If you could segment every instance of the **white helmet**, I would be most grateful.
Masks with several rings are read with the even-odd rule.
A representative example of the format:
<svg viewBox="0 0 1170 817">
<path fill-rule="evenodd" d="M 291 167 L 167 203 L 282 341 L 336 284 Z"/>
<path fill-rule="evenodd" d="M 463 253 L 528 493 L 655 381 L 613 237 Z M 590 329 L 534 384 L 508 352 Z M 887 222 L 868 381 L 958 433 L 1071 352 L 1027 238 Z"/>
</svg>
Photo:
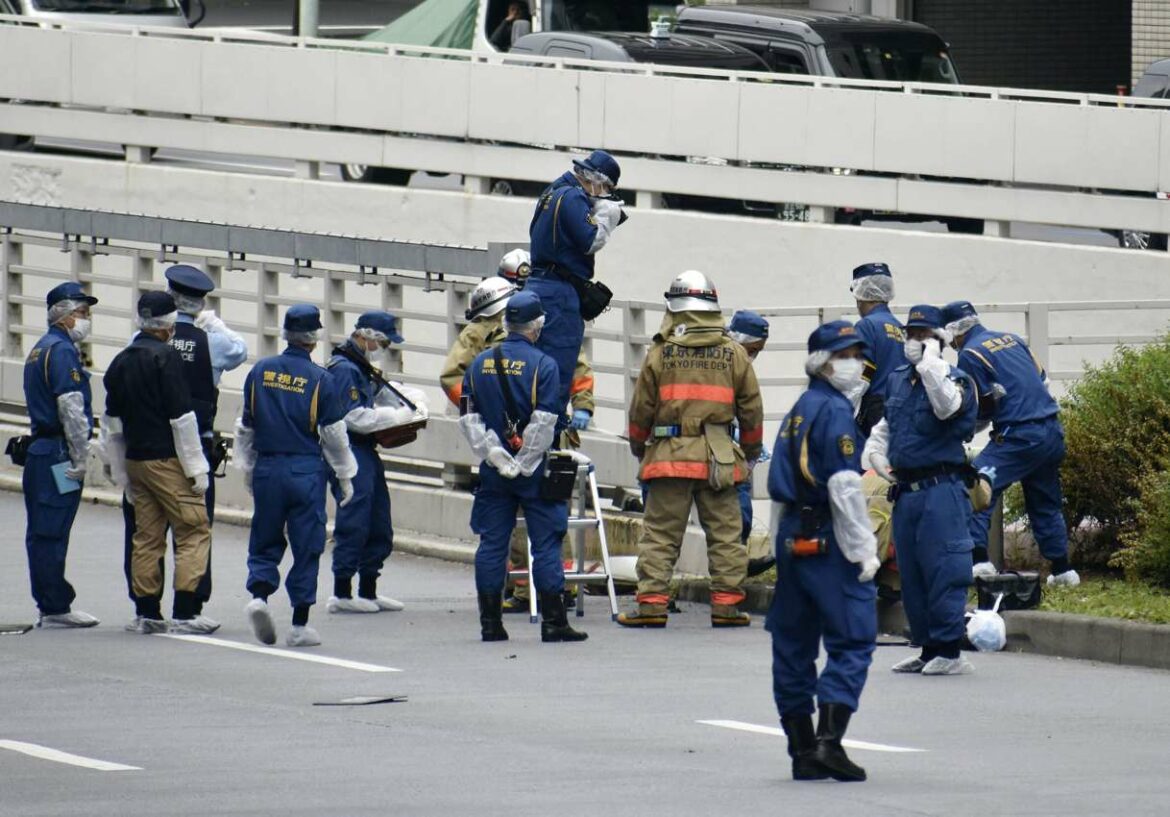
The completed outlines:
<svg viewBox="0 0 1170 817">
<path fill-rule="evenodd" d="M 668 291 L 664 293 L 667 309 L 671 312 L 696 311 L 720 311 L 717 292 L 715 286 L 705 274 L 696 270 L 688 270 L 676 277 L 672 282 Z"/>
<path fill-rule="evenodd" d="M 517 291 L 516 286 L 510 281 L 503 277 L 493 276 L 482 281 L 472 292 L 470 298 L 470 305 L 464 315 L 469 321 L 477 317 L 489 317 L 497 314 L 503 310 L 509 297 Z"/>
<path fill-rule="evenodd" d="M 514 283 L 518 289 L 523 289 L 531 272 L 531 256 L 528 250 L 518 248 L 510 251 L 504 255 L 499 264 L 498 275 L 503 277 Z"/>
</svg>

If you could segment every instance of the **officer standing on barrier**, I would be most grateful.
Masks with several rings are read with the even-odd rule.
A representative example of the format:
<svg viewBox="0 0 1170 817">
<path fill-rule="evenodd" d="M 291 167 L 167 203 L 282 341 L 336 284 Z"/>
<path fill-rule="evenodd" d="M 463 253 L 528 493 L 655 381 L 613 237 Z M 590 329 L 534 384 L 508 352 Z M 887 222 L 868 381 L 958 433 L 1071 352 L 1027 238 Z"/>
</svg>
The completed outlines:
<svg viewBox="0 0 1170 817">
<path fill-rule="evenodd" d="M 905 337 L 901 323 L 891 313 L 888 305 L 895 295 L 892 274 L 887 264 L 879 262 L 862 264 L 853 270 L 853 280 L 850 288 L 861 316 L 855 327 L 867 345 L 866 374 L 869 385 L 861 401 L 858 416 L 858 423 L 863 436 L 869 434 L 872 428 L 883 416 L 882 407 L 886 391 L 886 382 L 893 369 L 905 364 L 903 349 Z"/>
<path fill-rule="evenodd" d="M 351 446 L 358 465 L 357 475 L 353 478 L 353 497 L 345 507 L 338 509 L 335 519 L 332 561 L 335 588 L 326 606 L 329 612 L 375 613 L 383 610 L 396 611 L 404 609 L 402 602 L 377 594 L 377 584 L 383 565 L 394 549 L 390 500 L 382 462 L 377 450 L 375 433 L 427 417 L 424 394 L 400 385 L 394 387 L 417 407 L 412 409 L 388 388 L 376 366 L 384 369 L 390 344 L 403 342 L 395 315 L 382 311 L 371 311 L 360 315 L 348 340 L 334 350 L 327 367 L 336 382 Z M 335 477 L 330 481 L 335 499 L 341 500 L 341 482 Z M 352 581 L 355 574 L 359 577 L 358 598 L 353 597 Z"/>
<path fill-rule="evenodd" d="M 990 330 L 982 326 L 977 312 L 969 301 L 955 301 L 943 307 L 942 318 L 959 354 L 959 366 L 973 377 L 978 391 L 980 423 L 992 423 L 991 440 L 974 461 L 975 468 L 991 477 L 993 491 L 990 508 L 972 515 L 970 528 L 974 546 L 974 575 L 994 575 L 997 569 L 988 560 L 988 529 L 995 504 L 1009 485 L 1020 481 L 1033 536 L 1051 567 L 1048 586 L 1077 586 L 1081 580 L 1069 563 L 1067 530 L 1062 513 L 1063 500 L 1059 468 L 1065 456 L 1064 431 L 1058 415 L 1059 407 L 1049 392 L 1046 372 L 1022 338 L 1014 334 Z"/>
<path fill-rule="evenodd" d="M 846 782 L 866 780 L 865 771 L 850 761 L 841 743 L 865 683 L 877 635 L 876 598 L 873 578 L 880 566 L 862 489 L 860 469 L 861 435 L 854 418 L 863 383 L 865 344 L 856 328 L 843 320 L 820 325 L 809 337 L 805 368 L 811 383 L 784 420 L 776 440 L 769 473 L 769 493 L 776 505 L 777 582 L 766 625 L 772 636 L 774 695 L 792 762 L 794 780 L 833 779 Z M 822 640 L 827 657 L 819 679 L 815 664 Z M 812 720 L 815 699 L 819 707 L 819 720 L 814 734 Z"/>
<path fill-rule="evenodd" d="M 508 335 L 503 343 L 476 356 L 463 381 L 460 427 L 477 457 L 481 458 L 480 483 L 472 509 L 471 528 L 481 536 L 475 565 L 482 640 L 490 641 L 508 640 L 501 609 L 509 545 L 518 509 L 522 506 L 533 553 L 533 573 L 542 609 L 542 642 L 583 641 L 588 635 L 570 628 L 563 599 L 564 577 L 560 554 L 568 523 L 568 506 L 564 500 L 545 498 L 541 488 L 548 451 L 554 443 L 555 425 L 564 407 L 555 362 L 536 347 L 546 316 L 539 297 L 529 291 L 510 297 L 503 322 Z"/>
<path fill-rule="evenodd" d="M 970 376 L 942 359 L 942 347 L 950 338 L 943 329 L 941 309 L 928 305 L 915 305 L 908 314 L 905 353 L 909 363 L 894 370 L 888 381 L 884 419 L 875 426 L 865 446 L 862 463 L 893 483 L 893 533 L 902 588 L 902 599 L 914 643 L 921 646 L 921 653 L 894 664 L 893 672 L 951 676 L 972 670 L 970 663 L 960 655 L 960 646 L 965 630 L 965 606 L 971 575 L 970 501 L 964 483 L 967 470 L 965 445 L 975 433 L 977 406 L 975 383 Z"/>
<path fill-rule="evenodd" d="M 640 479 L 649 483 L 636 569 L 638 577 L 637 612 L 619 614 L 618 623 L 630 627 L 666 627 L 670 584 L 693 503 L 706 536 L 711 588 L 711 624 L 715 627 L 749 627 L 751 617 L 737 608 L 745 596 L 742 586 L 747 570 L 747 549 L 740 540 L 742 523 L 736 486 L 748 478 L 747 462 L 757 460 L 762 450 L 763 409 L 757 381 L 747 352 L 725 334 L 716 289 L 706 274 L 691 270 L 676 277 L 665 294 L 667 313 L 642 366 L 629 408 L 629 440 L 632 453 L 641 459 Z M 739 442 L 732 440 L 731 424 L 738 424 Z"/>
<path fill-rule="evenodd" d="M 64 574 L 71 529 L 82 498 L 79 484 L 75 489 L 58 479 L 58 475 L 81 484 L 85 479 L 93 423 L 89 372 L 84 368 L 78 346 L 88 337 L 91 327 L 90 308 L 99 301 L 74 282 L 66 282 L 51 289 L 46 298 L 48 331 L 29 352 L 24 368 L 24 392 L 32 434 L 26 451 L 22 481 L 27 523 L 25 540 L 33 598 L 39 610 L 38 627 L 93 627 L 100 621 L 87 613 L 70 609 L 76 593 Z"/>
<path fill-rule="evenodd" d="M 734 314 L 727 327 L 728 336 L 741 345 L 753 363 L 766 344 L 769 333 L 769 322 L 764 318 L 751 310 L 738 310 Z M 748 479 L 737 487 L 743 525 L 741 540 L 746 546 L 752 530 L 753 518 L 752 496 L 754 467 L 756 463 L 749 462 Z M 747 576 L 751 577 L 761 574 L 773 566 L 775 562 L 774 558 L 770 553 L 767 557 L 756 559 L 749 559 Z M 764 462 L 770 458 L 770 453 L 763 445 L 758 462 Z M 738 427 L 736 433 L 738 439 Z"/>
<path fill-rule="evenodd" d="M 326 463 L 339 482 L 339 508 L 344 508 L 354 496 L 353 480 L 359 468 L 348 442 L 344 412 L 333 377 L 310 359 L 323 329 L 318 308 L 301 303 L 287 309 L 282 330 L 288 345 L 282 354 L 257 361 L 244 383 L 242 413 L 235 425 L 234 460 L 255 500 L 249 543 L 247 590 L 254 596 L 245 609 L 256 638 L 264 644 L 274 644 L 277 636 L 267 600 L 280 584 L 279 566 L 287 544 L 293 551 L 293 564 L 284 582 L 293 607 L 292 625 L 285 639 L 289 647 L 320 645 L 320 635 L 308 625 L 309 611 L 315 602 L 319 564 L 326 537 Z"/>
</svg>

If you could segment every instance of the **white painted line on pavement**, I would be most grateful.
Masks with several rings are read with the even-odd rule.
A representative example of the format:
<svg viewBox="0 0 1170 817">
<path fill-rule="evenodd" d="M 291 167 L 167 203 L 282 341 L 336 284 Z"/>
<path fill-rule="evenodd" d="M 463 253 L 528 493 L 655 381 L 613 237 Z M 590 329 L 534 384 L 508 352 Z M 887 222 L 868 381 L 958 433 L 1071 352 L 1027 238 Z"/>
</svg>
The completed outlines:
<svg viewBox="0 0 1170 817">
<path fill-rule="evenodd" d="M 360 671 L 375 673 L 390 672 L 402 672 L 400 669 L 338 658 L 244 643 L 198 635 L 162 634 L 155 635 L 165 638 L 232 649 L 290 659 L 333 666 Z"/>
<path fill-rule="evenodd" d="M 0 740 L 0 749 L 6 749 L 44 760 L 102 771 L 130 771 L 143 770 L 139 767 L 99 760 L 65 752 L 36 744 L 11 740 Z"/>
<path fill-rule="evenodd" d="M 771 727 L 731 720 L 700 720 L 696 723 L 743 731 L 774 736 L 784 736 L 783 730 L 777 727 Z M 921 749 L 895 746 L 848 739 L 844 739 L 841 744 L 848 748 L 862 750 L 896 753 L 915 753 L 928 751 Z"/>
</svg>

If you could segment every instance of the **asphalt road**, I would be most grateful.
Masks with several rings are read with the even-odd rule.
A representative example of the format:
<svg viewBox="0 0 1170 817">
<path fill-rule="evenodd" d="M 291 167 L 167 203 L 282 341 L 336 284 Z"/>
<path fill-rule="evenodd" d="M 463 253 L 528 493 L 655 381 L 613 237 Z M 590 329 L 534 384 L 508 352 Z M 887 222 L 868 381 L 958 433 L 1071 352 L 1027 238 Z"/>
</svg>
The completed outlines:
<svg viewBox="0 0 1170 817">
<path fill-rule="evenodd" d="M 479 643 L 470 567 L 410 557 L 392 556 L 384 589 L 407 603 L 405 612 L 344 617 L 313 611 L 325 644 L 299 653 L 402 670 L 377 672 L 222 647 L 254 644 L 242 613 L 246 530 L 224 526 L 216 530 L 215 595 L 206 612 L 224 621 L 213 645 L 122 632 L 131 613 L 121 574 L 121 518 L 115 509 L 86 505 L 77 519 L 68 573 L 79 592 L 78 606 L 104 619 L 90 631 L 50 630 L 0 638 L 0 815 L 116 817 L 143 815 L 536 815 L 564 813 L 922 815 L 1165 815 L 1170 786 L 1163 769 L 1170 728 L 1166 673 L 1022 655 L 979 655 L 974 675 L 935 679 L 894 676 L 885 668 L 908 653 L 904 648 L 881 648 L 849 737 L 883 746 L 851 751 L 871 776 L 867 784 L 793 783 L 780 737 L 699 723 L 713 719 L 774 729 L 767 634 L 758 626 L 735 632 L 711 630 L 702 606 L 687 604 L 664 631 L 625 631 L 611 623 L 597 599 L 583 620 L 591 639 L 580 645 L 542 645 L 536 625 L 510 620 L 511 642 Z M 30 619 L 20 496 L 1 494 L 0 621 Z M 44 748 L 138 769 L 104 771 L 43 759 Z M 352 696 L 407 695 L 407 702 L 362 706 L 313 706 Z M 282 631 L 289 611 L 284 595 L 273 597 Z M 320 587 L 329 587 L 326 557 Z"/>
</svg>

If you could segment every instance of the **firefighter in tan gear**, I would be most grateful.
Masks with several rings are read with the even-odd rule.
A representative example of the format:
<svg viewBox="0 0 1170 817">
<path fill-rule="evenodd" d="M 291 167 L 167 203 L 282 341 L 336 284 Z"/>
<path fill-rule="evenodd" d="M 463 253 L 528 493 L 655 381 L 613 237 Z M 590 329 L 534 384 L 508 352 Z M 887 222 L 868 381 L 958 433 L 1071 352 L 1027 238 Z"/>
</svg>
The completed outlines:
<svg viewBox="0 0 1170 817">
<path fill-rule="evenodd" d="M 747 568 L 747 549 L 740 540 L 742 525 L 736 485 L 749 477 L 750 466 L 762 452 L 763 410 L 761 397 L 749 356 L 741 346 L 726 335 L 714 285 L 702 272 L 688 270 L 676 278 L 665 295 L 667 312 L 645 360 L 629 407 L 629 439 L 632 452 L 641 459 L 640 479 L 650 483 L 637 562 L 638 612 L 620 614 L 618 623 L 633 627 L 665 627 L 670 584 L 693 502 L 707 539 L 711 592 L 711 620 L 714 627 L 748 626 L 751 618 L 738 610 Z M 737 445 L 729 432 L 732 422 L 739 423 L 740 439 Z"/>
</svg>

